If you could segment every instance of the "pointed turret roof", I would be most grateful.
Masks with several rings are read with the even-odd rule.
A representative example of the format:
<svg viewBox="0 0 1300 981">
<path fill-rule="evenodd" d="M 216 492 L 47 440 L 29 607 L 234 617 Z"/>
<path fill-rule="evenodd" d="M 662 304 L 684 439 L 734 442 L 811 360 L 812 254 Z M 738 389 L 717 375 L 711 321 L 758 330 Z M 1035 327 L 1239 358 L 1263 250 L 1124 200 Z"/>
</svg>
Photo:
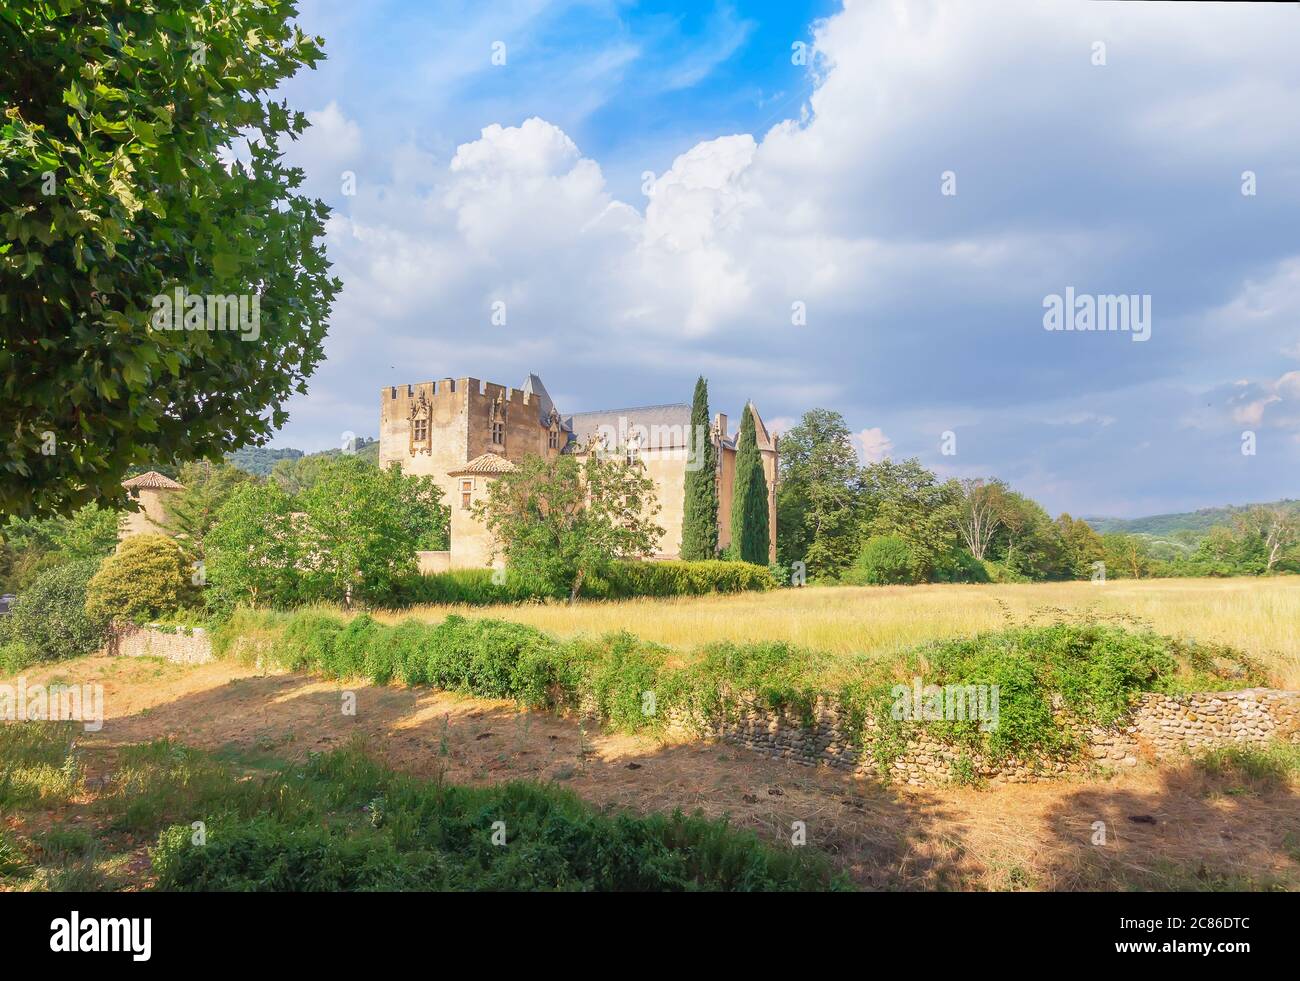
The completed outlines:
<svg viewBox="0 0 1300 981">
<path fill-rule="evenodd" d="M 149 471 L 123 482 L 122 486 L 129 490 L 150 489 L 183 490 L 185 486 L 156 471 Z"/>
</svg>

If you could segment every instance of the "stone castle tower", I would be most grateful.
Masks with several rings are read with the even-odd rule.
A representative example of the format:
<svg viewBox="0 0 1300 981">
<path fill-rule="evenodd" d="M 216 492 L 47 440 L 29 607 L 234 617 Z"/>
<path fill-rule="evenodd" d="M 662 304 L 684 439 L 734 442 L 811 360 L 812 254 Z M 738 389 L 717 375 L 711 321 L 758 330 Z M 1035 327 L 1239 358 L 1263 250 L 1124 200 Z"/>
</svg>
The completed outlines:
<svg viewBox="0 0 1300 981">
<path fill-rule="evenodd" d="M 493 565 L 494 545 L 486 528 L 471 518 L 470 509 L 485 493 L 492 480 L 530 455 L 586 454 L 599 447 L 640 461 L 654 481 L 660 511 L 655 520 L 665 529 L 653 558 L 677 558 L 680 550 L 686 467 L 691 433 L 689 404 L 681 403 L 561 415 L 538 376 L 532 373 L 518 389 L 470 378 L 390 386 L 381 390 L 380 465 L 400 464 L 404 473 L 433 477 L 452 509 L 450 553 L 420 553 L 422 572 Z M 718 413 L 709 434 L 698 435 L 713 440 L 718 459 L 720 548 L 728 546 L 737 436 L 728 432 L 727 416 Z M 769 492 L 770 560 L 775 561 L 778 444 L 750 403 Z"/>
</svg>

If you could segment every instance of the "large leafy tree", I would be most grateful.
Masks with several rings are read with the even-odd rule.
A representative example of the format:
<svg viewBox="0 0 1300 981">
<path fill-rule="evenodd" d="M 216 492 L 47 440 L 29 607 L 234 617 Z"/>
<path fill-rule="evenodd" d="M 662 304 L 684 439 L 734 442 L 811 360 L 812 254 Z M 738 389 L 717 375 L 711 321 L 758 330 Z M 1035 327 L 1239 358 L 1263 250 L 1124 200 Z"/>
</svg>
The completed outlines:
<svg viewBox="0 0 1300 981">
<path fill-rule="evenodd" d="M 302 133 L 306 118 L 267 94 L 321 55 L 321 42 L 296 27 L 294 2 L 228 0 L 9 0 L 0 7 L 0 459 L 0 514 L 64 515 L 91 499 L 122 507 L 127 501 L 119 483 L 132 464 L 210 458 L 265 439 L 286 420 L 285 400 L 300 391 L 320 359 L 330 305 L 340 285 L 329 274 L 322 243 L 327 207 L 295 192 L 304 175 L 282 164 L 282 140 Z M 253 297 L 258 301 L 256 329 L 161 329 L 155 299 L 177 294 L 243 297 L 251 320 Z"/>
<path fill-rule="evenodd" d="M 1105 549 L 1101 538 L 1086 521 L 1074 518 L 1067 513 L 1062 513 L 1056 520 L 1056 525 L 1059 532 L 1064 554 L 1064 564 L 1074 578 L 1086 579 L 1091 577 L 1095 570 L 1095 563 L 1105 561 Z"/>
<path fill-rule="evenodd" d="M 702 560 L 716 558 L 718 542 L 717 454 L 711 437 L 707 383 L 701 375 L 697 381 L 694 393 L 691 416 L 691 431 L 688 437 L 690 455 L 685 481 L 685 496 L 683 518 L 681 557 L 687 560 Z"/>
<path fill-rule="evenodd" d="M 304 561 L 294 500 L 275 484 L 250 481 L 237 486 L 219 510 L 217 521 L 206 537 L 206 602 L 214 608 L 230 608 L 240 604 L 282 606 L 289 605 L 301 598 L 300 570 Z"/>
<path fill-rule="evenodd" d="M 834 578 L 852 561 L 857 551 L 860 522 L 860 487 L 858 462 L 849 430 L 841 414 L 823 408 L 806 412 L 799 423 L 781 436 L 781 475 L 777 499 L 778 515 L 778 549 L 781 562 L 805 561 L 811 574 Z"/>
<path fill-rule="evenodd" d="M 769 498 L 761 457 L 756 444 L 756 428 L 751 408 L 747 403 L 743 414 L 737 444 L 731 519 L 731 547 L 741 560 L 765 565 L 769 562 L 770 546 Z"/>
<path fill-rule="evenodd" d="M 566 591 L 573 603 L 585 583 L 617 559 L 642 557 L 652 552 L 663 531 L 653 520 L 661 508 L 654 498 L 654 483 L 640 463 L 626 463 L 621 457 L 593 454 L 582 461 L 567 454 L 551 460 L 529 455 L 511 472 L 500 475 L 492 482 L 485 497 L 475 505 L 474 515 L 492 531 L 512 571 L 550 591 Z"/>
<path fill-rule="evenodd" d="M 299 532 L 307 568 L 306 591 L 315 598 L 345 599 L 350 593 L 374 603 L 390 600 L 401 580 L 417 571 L 416 551 L 446 545 L 440 537 L 449 520 L 449 508 L 442 503 L 442 492 L 431 477 L 404 475 L 396 464 L 382 470 L 350 454 L 332 458 L 322 468 L 319 479 L 297 500 L 304 517 Z"/>
<path fill-rule="evenodd" d="M 955 481 L 942 482 L 915 459 L 898 462 L 886 459 L 863 468 L 862 476 L 865 504 L 865 532 L 871 536 L 892 536 L 902 539 L 911 548 L 918 579 L 929 580 L 935 568 L 957 545 L 958 486 Z"/>
</svg>

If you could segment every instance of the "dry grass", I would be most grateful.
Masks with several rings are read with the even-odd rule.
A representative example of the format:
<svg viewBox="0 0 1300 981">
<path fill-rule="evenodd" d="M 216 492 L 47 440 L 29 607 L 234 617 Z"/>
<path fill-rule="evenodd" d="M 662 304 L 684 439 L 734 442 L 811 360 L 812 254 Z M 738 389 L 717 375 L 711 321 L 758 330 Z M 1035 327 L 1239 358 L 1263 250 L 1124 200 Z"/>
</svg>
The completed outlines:
<svg viewBox="0 0 1300 981">
<path fill-rule="evenodd" d="M 1000 585 L 942 585 L 784 590 L 775 593 L 591 603 L 574 607 L 555 605 L 477 607 L 427 606 L 378 616 L 390 622 L 411 616 L 437 620 L 452 612 L 473 617 L 491 617 L 523 622 L 560 636 L 628 629 L 645 638 L 683 649 L 716 640 L 782 640 L 836 653 L 886 655 L 926 640 L 960 636 L 1034 619 L 1050 619 L 1058 611 L 1129 617 L 1158 631 L 1180 637 L 1228 643 L 1263 660 L 1275 684 L 1300 689 L 1300 576 L 1268 579 L 1188 579 Z"/>
</svg>

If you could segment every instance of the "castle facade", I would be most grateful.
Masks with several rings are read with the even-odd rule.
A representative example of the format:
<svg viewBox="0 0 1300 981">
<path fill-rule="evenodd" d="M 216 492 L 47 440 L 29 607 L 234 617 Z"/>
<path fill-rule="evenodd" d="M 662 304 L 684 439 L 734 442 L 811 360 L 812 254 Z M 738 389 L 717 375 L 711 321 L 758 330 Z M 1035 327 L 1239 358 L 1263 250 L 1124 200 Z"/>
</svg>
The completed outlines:
<svg viewBox="0 0 1300 981">
<path fill-rule="evenodd" d="M 420 553 L 421 571 L 482 567 L 502 563 L 488 530 L 471 515 L 472 506 L 484 497 L 491 481 L 528 455 L 554 457 L 563 454 L 616 453 L 641 463 L 655 483 L 656 498 L 661 508 L 655 519 L 664 530 L 652 558 L 669 559 L 680 555 L 686 472 L 692 449 L 704 438 L 712 441 L 717 455 L 720 549 L 729 545 L 737 434 L 729 432 L 727 415 L 717 413 L 707 434 L 692 432 L 689 403 L 676 403 L 564 415 L 557 409 L 538 376 L 532 373 L 518 389 L 469 377 L 390 386 L 380 390 L 380 466 L 399 463 L 404 473 L 433 477 L 451 508 L 451 551 Z M 770 561 L 775 561 L 778 442 L 750 403 L 769 494 Z"/>
</svg>

